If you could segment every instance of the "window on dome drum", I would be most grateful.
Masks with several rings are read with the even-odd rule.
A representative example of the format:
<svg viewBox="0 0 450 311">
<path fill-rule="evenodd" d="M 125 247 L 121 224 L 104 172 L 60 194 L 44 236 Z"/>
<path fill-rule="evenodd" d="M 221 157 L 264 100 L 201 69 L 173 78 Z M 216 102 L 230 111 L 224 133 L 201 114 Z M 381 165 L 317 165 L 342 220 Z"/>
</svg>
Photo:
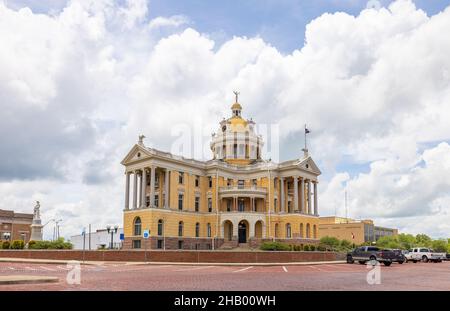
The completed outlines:
<svg viewBox="0 0 450 311">
<path fill-rule="evenodd" d="M 141 221 L 140 217 L 136 217 L 134 221 L 134 235 L 136 236 L 140 236 L 141 234 Z"/>
<path fill-rule="evenodd" d="M 157 232 L 158 236 L 162 236 L 163 234 L 163 221 L 161 218 L 159 221 L 158 219 L 158 223 Z"/>
<path fill-rule="evenodd" d="M 178 241 L 178 249 L 183 249 L 183 241 L 179 240 L 181 241 Z"/>
<path fill-rule="evenodd" d="M 291 203 L 293 202 L 289 201 L 288 202 L 288 213 L 291 213 L 292 212 L 291 209 L 292 204 Z"/>
<path fill-rule="evenodd" d="M 154 205 L 155 207 L 159 207 L 159 195 L 154 195 Z"/>
<path fill-rule="evenodd" d="M 233 147 L 233 154 L 234 158 L 237 158 L 237 144 L 234 144 Z"/>
<path fill-rule="evenodd" d="M 178 236 L 181 236 L 179 237 L 183 236 L 183 233 L 184 225 L 182 221 L 180 221 L 178 227 Z"/>
<path fill-rule="evenodd" d="M 165 206 L 166 195 L 164 193 L 162 196 L 162 206 Z"/>
<path fill-rule="evenodd" d="M 238 189 L 243 189 L 245 184 L 245 181 L 243 180 L 238 180 Z"/>
<path fill-rule="evenodd" d="M 211 225 L 209 222 L 207 225 L 207 237 L 211 237 Z"/>
<path fill-rule="evenodd" d="M 212 188 L 212 177 L 209 177 L 209 188 Z"/>
<path fill-rule="evenodd" d="M 184 196 L 183 194 L 179 194 L 178 197 L 178 208 L 179 210 L 183 210 L 183 202 Z"/>
<path fill-rule="evenodd" d="M 195 187 L 199 187 L 199 176 L 196 176 L 195 179 Z"/>
<path fill-rule="evenodd" d="M 212 212 L 212 198 L 208 198 L 208 212 Z"/>
<path fill-rule="evenodd" d="M 135 249 L 140 249 L 141 247 L 141 240 L 133 240 L 132 243 L 132 248 Z"/>
<path fill-rule="evenodd" d="M 198 223 L 196 223 L 195 230 L 195 236 L 198 237 L 200 236 L 200 224 Z"/>
<path fill-rule="evenodd" d="M 239 157 L 241 158 L 245 156 L 245 145 L 243 144 L 239 144 Z"/>
<path fill-rule="evenodd" d="M 255 188 L 257 185 L 257 179 L 252 179 L 252 184 Z"/>
<path fill-rule="evenodd" d="M 231 179 L 227 179 L 227 186 L 231 186 L 232 182 L 232 180 Z"/>
<path fill-rule="evenodd" d="M 184 172 L 179 172 L 179 184 L 183 184 L 184 182 Z"/>
<path fill-rule="evenodd" d="M 200 198 L 201 197 L 196 196 L 195 199 L 195 211 L 198 212 L 199 212 Z"/>
</svg>

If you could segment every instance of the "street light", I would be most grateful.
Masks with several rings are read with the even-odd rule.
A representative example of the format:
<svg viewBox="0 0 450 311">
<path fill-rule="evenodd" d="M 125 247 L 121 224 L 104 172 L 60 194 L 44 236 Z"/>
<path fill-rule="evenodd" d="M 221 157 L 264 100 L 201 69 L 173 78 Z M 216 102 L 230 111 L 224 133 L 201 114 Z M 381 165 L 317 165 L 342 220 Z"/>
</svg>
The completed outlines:
<svg viewBox="0 0 450 311">
<path fill-rule="evenodd" d="M 118 229 L 118 226 L 116 225 L 115 224 L 114 228 L 110 228 L 112 227 L 108 225 L 107 227 L 107 231 L 110 235 L 111 233 L 111 238 L 110 249 L 113 249 L 113 242 L 114 234 L 117 233 Z"/>
</svg>

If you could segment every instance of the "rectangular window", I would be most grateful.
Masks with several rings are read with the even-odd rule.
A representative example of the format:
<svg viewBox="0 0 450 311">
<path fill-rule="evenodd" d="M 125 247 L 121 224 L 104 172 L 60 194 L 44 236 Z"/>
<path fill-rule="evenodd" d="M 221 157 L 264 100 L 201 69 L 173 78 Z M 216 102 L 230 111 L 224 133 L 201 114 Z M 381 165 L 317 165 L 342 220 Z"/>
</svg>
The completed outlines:
<svg viewBox="0 0 450 311">
<path fill-rule="evenodd" d="M 154 195 L 154 205 L 155 207 L 159 207 L 159 195 Z"/>
<path fill-rule="evenodd" d="M 257 179 L 252 179 L 252 183 L 253 187 L 256 187 L 257 185 Z"/>
<path fill-rule="evenodd" d="M 195 179 L 195 187 L 199 187 L 199 176 L 196 176 Z"/>
<path fill-rule="evenodd" d="M 232 184 L 232 180 L 231 179 L 227 179 L 227 186 L 231 186 Z"/>
<path fill-rule="evenodd" d="M 178 197 L 178 208 L 179 210 L 183 210 L 183 200 L 184 196 L 183 194 L 179 194 Z"/>
<path fill-rule="evenodd" d="M 179 184 L 183 184 L 184 182 L 184 172 L 179 172 Z"/>
<path fill-rule="evenodd" d="M 133 249 L 140 249 L 141 247 L 141 240 L 133 240 L 132 245 Z"/>
<path fill-rule="evenodd" d="M 183 241 L 181 240 L 179 241 L 178 242 L 178 249 L 183 249 Z"/>
<path fill-rule="evenodd" d="M 149 207 L 150 205 L 150 196 L 146 196 L 146 207 Z"/>
<path fill-rule="evenodd" d="M 198 212 L 199 212 L 200 202 L 200 197 L 195 197 L 195 211 Z"/>
<path fill-rule="evenodd" d="M 227 203 L 227 212 L 230 212 L 232 207 L 232 203 L 231 200 L 228 200 Z"/>
<path fill-rule="evenodd" d="M 238 187 L 239 189 L 243 189 L 245 184 L 245 181 L 243 180 L 238 180 Z"/>
<path fill-rule="evenodd" d="M 209 222 L 207 225 L 207 237 L 211 237 L 211 226 Z"/>
<path fill-rule="evenodd" d="M 150 176 L 148 173 L 146 176 L 146 182 L 147 186 L 150 186 Z"/>
<path fill-rule="evenodd" d="M 237 144 L 234 144 L 233 147 L 233 152 L 234 158 L 237 158 Z"/>
<path fill-rule="evenodd" d="M 212 212 L 212 198 L 208 198 L 208 212 Z"/>
<path fill-rule="evenodd" d="M 243 144 L 239 144 L 239 157 L 241 158 L 245 156 L 245 145 Z"/>
<path fill-rule="evenodd" d="M 158 240 L 157 243 L 157 247 L 158 249 L 162 249 L 163 247 L 163 240 Z"/>
<path fill-rule="evenodd" d="M 155 188 L 159 188 L 160 179 L 159 178 L 159 174 L 155 174 Z"/>
<path fill-rule="evenodd" d="M 212 188 L 212 177 L 209 177 L 209 188 Z"/>
<path fill-rule="evenodd" d="M 274 211 L 277 211 L 277 200 L 275 197 L 274 202 Z"/>
</svg>

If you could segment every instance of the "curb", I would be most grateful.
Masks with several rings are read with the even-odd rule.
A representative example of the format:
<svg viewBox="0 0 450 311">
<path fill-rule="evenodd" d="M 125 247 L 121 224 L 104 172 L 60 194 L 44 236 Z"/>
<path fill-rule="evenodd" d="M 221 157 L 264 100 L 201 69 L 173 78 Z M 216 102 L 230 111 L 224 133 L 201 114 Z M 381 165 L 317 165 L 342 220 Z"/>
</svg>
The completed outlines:
<svg viewBox="0 0 450 311">
<path fill-rule="evenodd" d="M 57 277 L 39 276 L 17 275 L 11 275 L 9 276 L 0 276 L 0 285 L 26 284 L 45 283 L 54 283 L 59 282 L 59 278 Z"/>
</svg>

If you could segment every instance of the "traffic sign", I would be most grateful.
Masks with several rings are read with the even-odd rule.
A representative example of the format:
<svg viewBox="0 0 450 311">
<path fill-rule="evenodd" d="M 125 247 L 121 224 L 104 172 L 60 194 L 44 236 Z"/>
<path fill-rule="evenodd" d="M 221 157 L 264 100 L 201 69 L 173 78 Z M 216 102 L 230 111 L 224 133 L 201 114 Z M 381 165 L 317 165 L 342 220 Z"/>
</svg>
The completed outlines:
<svg viewBox="0 0 450 311">
<path fill-rule="evenodd" d="M 123 242 L 124 238 L 124 233 L 120 233 L 120 240 L 122 240 Z"/>
<path fill-rule="evenodd" d="M 144 230 L 143 233 L 143 237 L 144 239 L 148 239 L 150 234 L 149 231 L 150 230 Z"/>
</svg>

